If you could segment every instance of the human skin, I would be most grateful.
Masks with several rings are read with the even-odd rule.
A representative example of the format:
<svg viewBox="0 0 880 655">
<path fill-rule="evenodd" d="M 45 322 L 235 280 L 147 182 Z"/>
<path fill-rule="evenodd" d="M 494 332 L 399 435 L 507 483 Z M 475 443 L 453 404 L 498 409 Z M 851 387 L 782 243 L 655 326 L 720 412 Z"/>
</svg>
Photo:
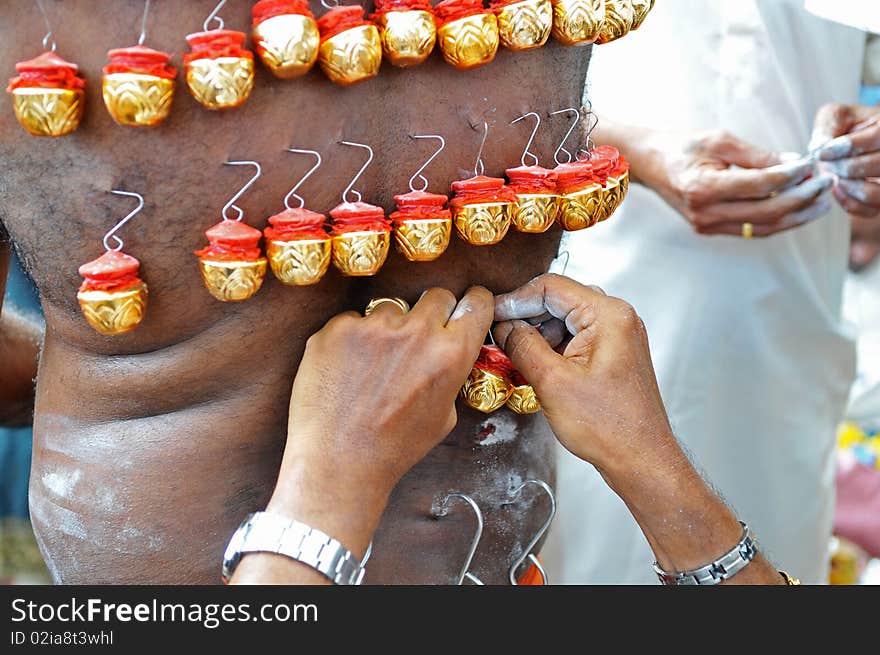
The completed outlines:
<svg viewBox="0 0 880 655">
<path fill-rule="evenodd" d="M 817 112 L 811 146 L 817 148 L 820 168 L 835 175 L 835 185 L 832 192 L 839 205 L 851 216 L 852 236 L 850 251 L 850 268 L 860 270 L 874 261 L 880 251 L 880 172 L 880 110 L 876 106 L 846 105 L 833 103 L 824 106 Z"/>
<path fill-rule="evenodd" d="M 688 221 L 698 234 L 742 236 L 743 222 L 753 223 L 753 237 L 767 237 L 803 225 L 824 215 L 830 210 L 831 204 L 823 195 L 832 186 L 834 179 L 830 174 L 821 174 L 808 178 L 814 169 L 814 161 L 808 158 L 789 160 L 781 153 L 772 152 L 743 141 L 734 135 L 721 130 L 681 132 L 624 124 L 601 117 L 593 136 L 597 143 L 615 145 L 631 163 L 631 176 L 656 192 Z"/>
<path fill-rule="evenodd" d="M 16 123 L 8 97 L 0 117 L 0 215 L 40 292 L 48 326 L 37 386 L 31 513 L 39 543 L 56 581 L 77 583 L 216 583 L 224 544 L 242 519 L 268 502 L 281 462 L 291 385 L 308 336 L 341 311 L 362 311 L 372 296 L 401 296 L 413 304 L 425 289 L 439 285 L 459 295 L 476 283 L 496 293 L 512 290 L 546 269 L 556 252 L 560 232 L 526 236 L 512 231 L 499 246 L 474 248 L 454 237 L 447 253 L 436 263 L 412 264 L 393 252 L 379 276 L 349 280 L 332 271 L 315 287 L 287 288 L 269 276 L 258 296 L 239 304 L 218 303 L 204 290 L 193 251 L 205 245 L 204 231 L 220 219 L 220 209 L 250 174 L 222 164 L 228 160 L 255 159 L 264 166 L 264 177 L 239 202 L 249 224 L 263 228 L 267 217 L 283 208 L 282 197 L 313 162 L 283 150 L 290 146 L 322 151 L 326 163 L 300 190 L 310 208 L 325 212 L 341 201 L 341 192 L 364 161 L 362 149 L 336 145 L 342 139 L 371 144 L 377 159 L 356 186 L 367 200 L 393 210 L 392 196 L 407 190 L 407 180 L 432 151 L 410 134 L 443 134 L 448 147 L 427 171 L 432 191 L 444 191 L 473 167 L 484 119 L 491 123 L 484 156 L 489 175 L 517 163 L 529 130 L 508 122 L 529 111 L 545 112 L 579 105 L 590 51 L 550 44 L 531 54 L 501 51 L 490 66 L 462 74 L 434 55 L 425 65 L 403 71 L 384 64 L 380 77 L 350 89 L 333 86 L 317 69 L 301 80 L 279 81 L 258 65 L 254 94 L 239 110 L 208 113 L 189 96 L 180 76 L 172 116 L 159 128 L 143 131 L 115 126 L 100 101 L 100 74 L 108 49 L 132 44 L 137 38 L 143 3 L 131 0 L 97 13 L 93 1 L 46 2 L 62 57 L 77 62 L 88 81 L 86 115 L 77 133 L 58 139 L 29 138 Z M 545 501 L 530 497 L 510 505 L 507 492 L 529 476 L 552 482 L 552 436 L 541 416 L 519 417 L 504 410 L 489 417 L 460 406 L 457 428 L 396 486 L 377 533 L 367 583 L 445 583 L 454 581 L 472 536 L 473 517 L 462 510 L 438 521 L 430 517 L 431 504 L 453 490 L 472 494 L 486 514 L 486 532 L 473 571 L 486 582 L 505 583 L 508 567 L 545 518 Z M 146 319 L 133 333 L 113 338 L 99 336 L 85 322 L 76 303 L 77 266 L 102 254 L 101 235 L 132 208 L 128 200 L 109 195 L 110 188 L 144 194 L 146 207 L 121 233 L 126 251 L 140 259 L 150 294 Z M 13 72 L 15 62 L 38 54 L 44 26 L 30 3 L 4 3 L 0 10 L 0 69 Z M 176 54 L 185 49 L 184 34 L 201 30 L 208 5 L 154 1 L 146 45 Z M 546 120 L 533 150 L 548 158 L 565 132 L 567 122 Z M 222 12 L 228 28 L 248 30 L 250 2 L 231 0 Z M 488 434 L 493 445 L 474 445 Z"/>
<path fill-rule="evenodd" d="M 572 454 L 593 465 L 627 505 L 654 550 L 660 567 L 669 572 L 694 570 L 720 557 L 739 541 L 743 531 L 735 516 L 695 470 L 672 433 L 653 370 L 644 324 L 630 304 L 561 276 L 546 275 L 494 300 L 482 289 L 473 289 L 457 304 L 451 293 L 433 289 L 408 316 L 389 305 L 379 317 L 338 316 L 310 340 L 290 398 L 292 412 L 304 418 L 299 425 L 292 424 L 276 491 L 266 511 L 280 517 L 299 520 L 334 535 L 361 558 L 384 505 L 384 498 L 404 471 L 444 435 L 450 421 L 456 386 L 467 376 L 470 358 L 479 347 L 481 332 L 494 316 L 500 321 L 494 333 L 518 369 L 534 387 L 555 436 Z M 382 377 L 386 363 L 419 394 L 399 394 L 387 385 L 379 385 L 373 395 L 347 398 L 354 411 L 339 426 L 316 405 L 313 380 L 323 376 L 329 384 L 339 384 L 354 352 L 363 353 L 353 381 Z M 232 583 L 329 584 L 329 579 L 303 564 L 282 556 L 261 553 L 244 555 Z M 783 578 L 759 551 L 751 563 L 723 584 L 783 584 Z M 334 463 L 343 472 L 330 483 L 313 473 L 322 469 L 327 452 L 338 453 Z M 424 334 L 432 337 L 419 353 L 426 366 L 406 366 L 408 352 L 420 347 Z M 434 383 L 429 365 L 444 368 L 444 383 Z M 379 424 L 363 418 L 374 414 L 385 418 Z M 379 492 L 367 495 L 359 492 L 366 486 Z"/>
<path fill-rule="evenodd" d="M 0 231 L 0 359 L 4 364 L 4 373 L 0 381 L 0 426 L 13 427 L 29 425 L 32 419 L 34 400 L 34 385 L 42 337 L 42 330 L 36 322 L 8 307 L 4 311 L 3 304 L 6 278 L 10 262 L 10 251 L 1 228 Z"/>
</svg>

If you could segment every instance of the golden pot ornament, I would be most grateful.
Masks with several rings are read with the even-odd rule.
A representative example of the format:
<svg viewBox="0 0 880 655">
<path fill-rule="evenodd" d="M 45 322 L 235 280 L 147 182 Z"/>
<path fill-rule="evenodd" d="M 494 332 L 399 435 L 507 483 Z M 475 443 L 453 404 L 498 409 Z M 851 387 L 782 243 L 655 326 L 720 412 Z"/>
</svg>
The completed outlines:
<svg viewBox="0 0 880 655">
<path fill-rule="evenodd" d="M 254 83 L 254 67 L 253 54 L 244 47 L 247 36 L 244 32 L 219 29 L 187 35 L 186 39 L 192 51 L 184 56 L 187 86 L 195 99 L 204 107 L 211 110 L 231 109 L 239 106 L 247 100 L 251 93 Z"/>
<path fill-rule="evenodd" d="M 299 286 L 311 285 L 320 281 L 327 272 L 331 259 L 332 241 L 325 229 L 326 217 L 322 214 L 303 208 L 291 208 L 268 219 L 270 226 L 264 230 L 267 255 L 272 272 L 284 285 Z"/>
<path fill-rule="evenodd" d="M 507 407 L 516 413 L 525 415 L 536 413 L 542 410 L 534 390 L 527 382 L 518 371 L 514 370 L 510 376 L 510 380 L 512 387 L 512 392 L 506 403 Z"/>
<path fill-rule="evenodd" d="M 500 41 L 498 22 L 494 14 L 483 8 L 482 0 L 443 0 L 434 7 L 434 12 L 437 19 L 439 45 L 444 59 L 458 70 L 467 70 L 492 62 L 497 52 Z"/>
<path fill-rule="evenodd" d="M 451 212 L 446 208 L 447 199 L 445 195 L 429 193 L 422 191 L 412 191 L 408 193 L 394 196 L 399 210 L 390 215 L 394 228 L 394 235 L 398 249 L 408 260 L 416 262 L 434 261 L 446 251 L 450 242 L 452 226 Z"/>
<path fill-rule="evenodd" d="M 98 258 L 79 267 L 79 274 L 85 279 L 77 292 L 77 299 L 83 314 L 89 325 L 101 334 L 112 336 L 123 334 L 135 329 L 142 321 L 146 312 L 148 292 L 147 286 L 139 277 L 140 262 L 135 258 L 120 251 L 108 250 Z"/>
<path fill-rule="evenodd" d="M 380 207 L 363 202 L 344 202 L 329 212 L 332 218 L 332 260 L 337 269 L 345 276 L 371 276 L 377 274 L 385 262 L 390 248 L 391 224 L 385 217 L 384 210 Z"/>
<path fill-rule="evenodd" d="M 221 301 L 232 302 L 247 300 L 258 292 L 263 283 L 267 268 L 267 260 L 262 255 L 259 244 L 262 235 L 260 231 L 237 220 L 224 219 L 205 232 L 210 245 L 194 253 L 199 257 L 200 269 L 205 286 L 212 296 Z"/>
<path fill-rule="evenodd" d="M 158 125 L 168 117 L 172 105 L 177 71 L 169 63 L 170 55 L 140 45 L 127 48 L 111 50 L 108 54 L 110 60 L 103 70 L 102 93 L 105 106 L 115 122 L 121 126 L 152 127 Z"/>
<path fill-rule="evenodd" d="M 306 0 L 261 0 L 252 7 L 253 25 L 253 40 L 255 49 L 263 64 L 277 77 L 283 79 L 292 79 L 303 75 L 309 71 L 317 61 L 320 41 L 318 26 Z"/>
<path fill-rule="evenodd" d="M 654 4 L 654 0 L 632 0 L 634 15 L 633 22 L 631 30 L 637 30 L 644 21 L 648 14 L 653 8 Z"/>
<path fill-rule="evenodd" d="M 453 182 L 451 186 L 455 194 L 450 203 L 453 220 L 460 238 L 473 245 L 482 246 L 495 244 L 501 241 L 508 232 L 511 222 L 511 210 L 517 200 L 516 195 L 500 178 L 493 178 L 480 175 L 469 179 Z"/>
<path fill-rule="evenodd" d="M 597 40 L 604 24 L 605 12 L 605 0 L 552 0 L 553 10 L 553 20 L 552 33 L 555 39 L 564 45 L 569 46 L 589 45 Z"/>
<path fill-rule="evenodd" d="M 374 24 L 365 19 L 365 9 L 359 5 L 333 7 L 317 20 L 320 35 L 319 64 L 326 75 L 332 82 L 342 85 L 352 85 L 374 77 L 379 73 L 382 57 L 382 47 L 378 29 Z"/>
<path fill-rule="evenodd" d="M 85 80 L 79 76 L 77 65 L 65 60 L 53 52 L 45 52 L 34 59 L 16 64 L 17 77 L 11 78 L 7 90 L 12 96 L 14 113 L 22 127 L 33 136 L 57 137 L 66 135 L 77 129 L 83 116 L 85 101 Z"/>
<path fill-rule="evenodd" d="M 506 355 L 497 345 L 483 345 L 469 376 L 461 390 L 461 395 L 464 401 L 469 407 L 485 413 L 492 413 L 505 405 L 513 392 L 513 386 L 510 381 L 510 375 L 513 371 L 513 367 Z"/>
<path fill-rule="evenodd" d="M 559 197 L 556 190 L 557 182 L 556 172 L 539 166 L 521 166 L 506 170 L 510 187 L 516 195 L 516 202 L 509 210 L 512 225 L 518 231 L 528 233 L 544 233 L 555 223 L 559 208 Z"/>
<path fill-rule="evenodd" d="M 623 201 L 628 190 L 629 172 L 629 164 L 614 146 L 599 146 L 590 151 L 590 163 L 594 173 L 603 185 L 602 197 L 603 201 L 603 208 L 598 220 L 603 221 L 611 217 Z"/>
<path fill-rule="evenodd" d="M 504 47 L 516 51 L 529 50 L 543 46 L 549 38 L 553 24 L 553 9 L 551 0 L 500 0 L 492 5 L 497 18 L 500 42 Z"/>
<path fill-rule="evenodd" d="M 429 0 L 377 0 L 374 13 L 371 17 L 379 29 L 384 56 L 393 66 L 408 67 L 422 63 L 431 53 L 436 43 L 437 33 L 434 14 Z"/>
<path fill-rule="evenodd" d="M 605 19 L 596 42 L 600 44 L 608 43 L 623 37 L 631 30 L 634 23 L 635 14 L 632 0 L 605 0 Z"/>
</svg>

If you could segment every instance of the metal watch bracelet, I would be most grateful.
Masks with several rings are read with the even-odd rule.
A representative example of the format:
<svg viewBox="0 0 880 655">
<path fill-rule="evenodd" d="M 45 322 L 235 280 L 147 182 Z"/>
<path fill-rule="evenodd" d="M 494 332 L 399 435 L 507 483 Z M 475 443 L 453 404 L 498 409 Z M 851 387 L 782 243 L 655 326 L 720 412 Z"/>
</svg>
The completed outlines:
<svg viewBox="0 0 880 655">
<path fill-rule="evenodd" d="M 757 541 L 752 537 L 748 525 L 743 522 L 738 521 L 743 528 L 743 535 L 739 542 L 728 552 L 709 564 L 689 571 L 670 573 L 663 570 L 655 560 L 652 567 L 663 585 L 715 585 L 734 576 L 749 564 L 754 558 L 757 553 Z"/>
<path fill-rule="evenodd" d="M 314 569 L 328 578 L 336 585 L 359 585 L 363 578 L 365 570 L 356 557 L 338 541 L 323 532 L 298 521 L 294 521 L 265 512 L 257 512 L 248 516 L 235 532 L 225 551 L 222 569 L 223 582 L 228 583 L 244 554 L 262 552 L 286 556 Z"/>
</svg>

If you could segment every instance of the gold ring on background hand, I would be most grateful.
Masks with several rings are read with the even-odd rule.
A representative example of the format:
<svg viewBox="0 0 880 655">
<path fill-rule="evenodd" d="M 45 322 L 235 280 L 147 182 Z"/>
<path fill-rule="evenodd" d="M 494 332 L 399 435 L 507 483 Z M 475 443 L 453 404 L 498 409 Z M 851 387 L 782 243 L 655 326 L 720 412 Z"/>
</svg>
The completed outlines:
<svg viewBox="0 0 880 655">
<path fill-rule="evenodd" d="M 744 222 L 742 225 L 742 238 L 747 239 L 752 239 L 754 234 L 754 225 L 750 222 Z"/>
<path fill-rule="evenodd" d="M 411 309 L 409 304 L 404 300 L 400 298 L 380 297 L 371 300 L 364 311 L 364 316 L 367 317 L 371 315 L 380 305 L 388 303 L 393 305 L 399 308 L 403 314 L 408 313 Z"/>
</svg>

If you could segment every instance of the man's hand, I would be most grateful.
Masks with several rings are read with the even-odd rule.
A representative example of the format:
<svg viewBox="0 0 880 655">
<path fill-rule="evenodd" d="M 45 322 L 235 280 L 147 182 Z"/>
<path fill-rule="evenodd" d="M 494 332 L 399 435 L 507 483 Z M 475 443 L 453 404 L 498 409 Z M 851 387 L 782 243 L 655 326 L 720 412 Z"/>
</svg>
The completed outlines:
<svg viewBox="0 0 880 655">
<path fill-rule="evenodd" d="M 596 287 L 586 287 L 568 278 L 550 274 L 541 276 L 516 291 L 496 298 L 495 315 L 500 324 L 495 327 L 495 339 L 534 388 L 553 431 L 568 450 L 605 472 L 611 469 L 626 469 L 635 461 L 645 458 L 650 451 L 676 445 L 656 381 L 644 325 L 632 307 L 622 300 L 608 296 Z M 540 331 L 525 321 L 542 321 Z M 556 347 L 555 351 L 543 335 L 547 335 Z"/>
<path fill-rule="evenodd" d="M 743 532 L 735 516 L 708 486 L 683 453 L 670 428 L 652 366 L 644 325 L 630 305 L 599 290 L 556 275 L 543 275 L 516 291 L 496 298 L 496 340 L 529 383 L 533 385 L 554 433 L 569 451 L 596 466 L 607 482 L 626 504 L 648 540 L 661 566 L 668 571 L 686 571 L 712 562 L 736 544 Z M 752 563 L 728 581 L 733 584 L 782 584 L 782 578 L 759 553 Z M 540 332 L 528 323 L 541 325 Z"/>
<path fill-rule="evenodd" d="M 838 177 L 832 193 L 838 202 L 851 216 L 853 232 L 850 253 L 850 265 L 856 271 L 870 264 L 880 251 L 880 225 L 872 222 L 880 216 L 880 107 L 856 106 L 830 104 L 823 107 L 817 114 L 811 147 L 815 148 L 821 167 Z"/>
<path fill-rule="evenodd" d="M 685 217 L 699 234 L 741 236 L 743 222 L 753 223 L 755 237 L 765 237 L 805 224 L 827 213 L 831 205 L 819 197 L 832 186 L 833 176 L 822 175 L 807 179 L 814 167 L 810 159 L 784 160 L 781 155 L 749 144 L 726 132 L 714 131 L 688 135 L 653 132 L 641 148 L 650 148 L 650 157 L 634 158 L 634 173 Z"/>
</svg>

